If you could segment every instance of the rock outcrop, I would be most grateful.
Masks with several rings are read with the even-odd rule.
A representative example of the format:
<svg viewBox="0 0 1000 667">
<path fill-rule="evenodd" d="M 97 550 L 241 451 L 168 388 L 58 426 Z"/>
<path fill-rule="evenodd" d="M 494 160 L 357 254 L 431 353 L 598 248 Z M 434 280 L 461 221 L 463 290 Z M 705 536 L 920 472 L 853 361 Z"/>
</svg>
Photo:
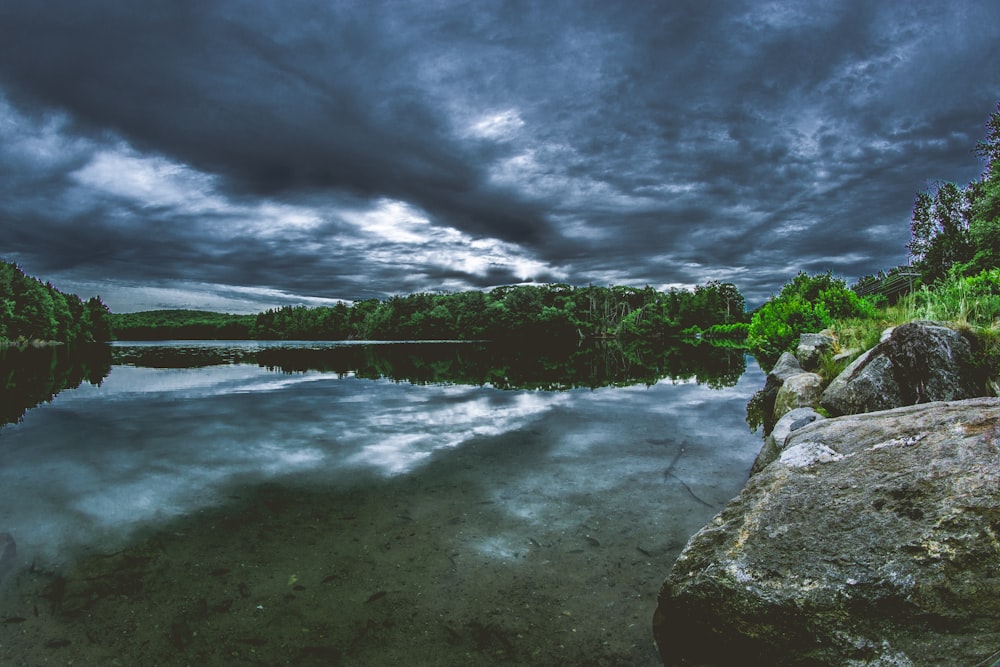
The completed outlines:
<svg viewBox="0 0 1000 667">
<path fill-rule="evenodd" d="M 788 378 L 800 373 L 804 372 L 804 370 L 796 357 L 792 353 L 784 352 L 779 358 L 775 365 L 768 374 L 768 378 L 774 378 L 779 385 Z"/>
<path fill-rule="evenodd" d="M 956 400 L 986 395 L 986 375 L 974 367 L 972 346 L 967 338 L 957 331 L 933 322 L 917 321 L 895 327 L 878 345 L 859 357 L 834 379 L 822 394 L 820 405 L 834 415 L 854 414 L 935 401 Z"/>
<path fill-rule="evenodd" d="M 774 414 L 774 408 L 778 392 L 787 379 L 804 372 L 796 357 L 789 352 L 785 352 L 779 358 L 772 369 L 767 374 L 764 387 L 758 393 L 757 397 L 760 403 L 762 420 L 765 433 L 770 433 L 778 418 Z"/>
<path fill-rule="evenodd" d="M 688 543 L 662 588 L 653 626 L 664 664 L 877 665 L 975 665 L 1000 650 L 1000 399 L 981 398 L 911 406 L 886 411 L 813 421 L 789 432 L 776 458 L 749 479 L 746 489 Z M 919 391 L 928 392 L 933 384 L 929 379 Z"/>
</svg>

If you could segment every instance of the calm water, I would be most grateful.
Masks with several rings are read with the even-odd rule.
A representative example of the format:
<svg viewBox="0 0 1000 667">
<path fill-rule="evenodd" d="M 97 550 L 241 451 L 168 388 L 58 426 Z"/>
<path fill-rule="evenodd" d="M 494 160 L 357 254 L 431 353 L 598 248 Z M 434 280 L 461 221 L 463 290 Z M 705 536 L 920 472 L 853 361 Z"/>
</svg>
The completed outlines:
<svg viewBox="0 0 1000 667">
<path fill-rule="evenodd" d="M 0 528 L 16 541 L 16 560 L 6 559 L 0 591 L 0 663 L 119 664 L 659 664 L 648 628 L 659 586 L 684 542 L 741 489 L 761 441 L 745 426 L 745 402 L 764 382 L 756 363 L 730 351 L 600 349 L 535 353 L 480 344 L 354 345 L 177 342 L 113 347 L 106 377 L 98 360 L 72 372 L 34 372 L 23 420 L 0 427 Z"/>
</svg>

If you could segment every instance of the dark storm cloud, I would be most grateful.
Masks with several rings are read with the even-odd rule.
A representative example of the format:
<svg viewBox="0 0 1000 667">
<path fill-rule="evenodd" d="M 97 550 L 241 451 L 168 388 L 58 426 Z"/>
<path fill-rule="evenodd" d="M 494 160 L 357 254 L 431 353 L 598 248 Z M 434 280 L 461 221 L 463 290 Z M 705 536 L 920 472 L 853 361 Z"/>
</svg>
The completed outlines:
<svg viewBox="0 0 1000 667">
<path fill-rule="evenodd" d="M 412 56 L 423 40 L 441 38 L 395 15 L 396 5 L 221 3 L 161 3 L 158 10 L 125 2 L 89 3 L 68 2 L 6 9 L 0 54 L 13 87 L 43 102 L 68 110 L 88 130 L 114 129 L 137 146 L 165 153 L 200 169 L 223 175 L 230 189 L 266 195 L 292 190 L 336 187 L 361 196 L 389 196 L 417 203 L 454 226 L 515 240 L 535 238 L 546 223 L 540 212 L 504 192 L 484 186 L 477 154 L 457 144 L 429 89 L 419 86 L 428 63 Z"/>
<path fill-rule="evenodd" d="M 476 288 L 524 280 L 669 285 L 731 279 L 753 302 L 765 298 L 798 270 L 832 271 L 851 278 L 904 262 L 913 193 L 937 178 L 965 182 L 979 175 L 971 151 L 1000 95 L 1000 6 L 990 2 L 622 2 L 455 2 L 87 2 L 5 3 L 0 9 L 0 184 L 3 249 L 31 269 L 82 281 L 107 279 L 166 288 L 177 282 L 259 290 L 261 302 L 310 297 L 353 299 L 419 290 Z"/>
</svg>

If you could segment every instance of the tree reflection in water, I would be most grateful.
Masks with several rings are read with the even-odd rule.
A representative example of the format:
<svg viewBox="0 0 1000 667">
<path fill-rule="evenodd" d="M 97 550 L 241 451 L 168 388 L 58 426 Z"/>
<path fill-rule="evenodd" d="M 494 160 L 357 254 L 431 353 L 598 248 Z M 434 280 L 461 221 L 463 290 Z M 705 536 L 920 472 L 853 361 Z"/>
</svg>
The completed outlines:
<svg viewBox="0 0 1000 667">
<path fill-rule="evenodd" d="M 110 371 L 112 363 L 111 348 L 105 345 L 94 344 L 71 347 L 63 346 L 23 347 L 0 347 L 0 425 L 19 422 L 28 410 L 42 403 L 50 401 L 63 390 L 77 388 L 85 381 L 99 386 Z"/>
<path fill-rule="evenodd" d="M 114 363 L 161 368 L 185 368 L 246 362 L 284 373 L 316 371 L 374 379 L 386 379 L 421 384 L 491 385 L 501 389 L 525 389 L 558 390 L 653 384 L 663 379 L 692 380 L 717 388 L 733 386 L 746 370 L 744 350 L 675 342 L 658 345 L 649 343 L 623 344 L 616 341 L 599 341 L 577 345 L 512 345 L 508 343 L 479 342 L 461 343 L 437 342 L 370 343 L 235 344 L 231 346 L 175 343 L 168 346 L 124 344 L 114 348 Z"/>
</svg>

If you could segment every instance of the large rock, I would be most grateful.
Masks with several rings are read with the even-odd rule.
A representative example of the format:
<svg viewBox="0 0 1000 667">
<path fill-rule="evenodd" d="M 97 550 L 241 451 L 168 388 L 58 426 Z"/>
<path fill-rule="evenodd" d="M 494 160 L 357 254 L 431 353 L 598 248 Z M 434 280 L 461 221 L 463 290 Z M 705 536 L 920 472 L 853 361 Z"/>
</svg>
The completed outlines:
<svg viewBox="0 0 1000 667">
<path fill-rule="evenodd" d="M 833 354 L 835 339 L 831 336 L 824 333 L 802 333 L 795 355 L 802 368 L 808 371 L 814 371 L 819 368 L 824 354 Z"/>
<path fill-rule="evenodd" d="M 825 390 L 820 401 L 821 406 L 834 414 L 855 414 L 935 401 L 956 400 L 986 395 L 986 374 L 974 366 L 970 341 L 959 332 L 932 322 L 918 321 L 896 327 L 882 342 L 856 359 Z"/>
<path fill-rule="evenodd" d="M 888 411 L 816 421 L 789 434 L 780 457 L 753 477 L 738 497 L 689 541 L 662 588 L 653 628 L 665 664 L 874 665 L 976 665 L 1000 648 L 1000 399 L 976 399 L 906 407 Z"/>
<path fill-rule="evenodd" d="M 786 379 L 794 375 L 802 373 L 804 369 L 801 366 L 797 358 L 792 354 L 788 352 L 784 352 L 780 356 L 775 365 L 768 374 L 768 379 L 773 378 L 779 385 Z"/>
<path fill-rule="evenodd" d="M 764 439 L 764 443 L 749 473 L 753 475 L 762 470 L 780 455 L 785 447 L 786 439 L 792 432 L 825 418 L 810 407 L 798 407 L 784 414 L 776 423 L 773 429 Z"/>
<path fill-rule="evenodd" d="M 774 426 L 776 421 L 774 414 L 775 401 L 779 390 L 787 378 L 804 373 L 796 357 L 788 352 L 783 352 L 772 369 L 767 374 L 764 387 L 756 394 L 755 399 L 759 404 L 765 434 L 770 433 Z"/>
<path fill-rule="evenodd" d="M 815 373 L 807 372 L 793 375 L 784 381 L 777 392 L 773 409 L 775 423 L 785 414 L 794 409 L 804 407 L 812 407 L 818 405 L 823 391 L 823 382 L 821 376 Z"/>
</svg>

